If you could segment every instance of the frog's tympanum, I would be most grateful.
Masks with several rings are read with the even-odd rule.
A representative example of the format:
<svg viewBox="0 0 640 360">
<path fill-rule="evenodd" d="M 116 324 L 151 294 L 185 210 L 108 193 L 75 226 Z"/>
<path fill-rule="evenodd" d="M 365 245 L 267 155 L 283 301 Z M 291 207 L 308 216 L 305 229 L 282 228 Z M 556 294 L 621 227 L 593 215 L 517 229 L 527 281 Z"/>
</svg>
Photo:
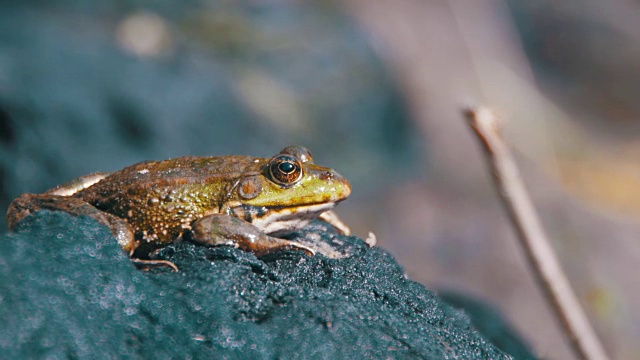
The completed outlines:
<svg viewBox="0 0 640 360">
<path fill-rule="evenodd" d="M 309 151 L 301 146 L 289 146 L 270 159 L 245 156 L 199 157 L 184 157 L 170 160 L 142 162 L 113 173 L 96 173 L 79 178 L 41 194 L 24 194 L 12 202 L 7 213 L 8 226 L 13 230 L 27 216 L 41 209 L 60 210 L 76 215 L 89 216 L 110 227 L 119 244 L 134 258 L 145 258 L 154 251 L 168 244 L 185 239 L 207 246 L 227 245 L 253 252 L 259 256 L 285 249 L 303 251 L 311 255 L 316 254 L 313 249 L 298 242 L 279 238 L 305 226 L 311 219 L 319 217 L 331 223 L 343 232 L 348 233 L 348 229 L 330 210 L 339 202 L 347 198 L 351 191 L 350 183 L 334 170 L 316 165 Z M 135 260 L 153 264 L 151 260 Z"/>
</svg>

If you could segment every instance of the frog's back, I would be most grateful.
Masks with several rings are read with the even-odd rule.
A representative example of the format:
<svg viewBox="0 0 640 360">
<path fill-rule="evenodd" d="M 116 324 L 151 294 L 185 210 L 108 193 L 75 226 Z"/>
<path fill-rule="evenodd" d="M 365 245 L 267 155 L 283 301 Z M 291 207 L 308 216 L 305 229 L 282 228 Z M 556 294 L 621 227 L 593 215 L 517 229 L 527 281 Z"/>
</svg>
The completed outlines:
<svg viewBox="0 0 640 360">
<path fill-rule="evenodd" d="M 85 195 L 91 193 L 99 193 L 103 196 L 116 195 L 137 188 L 172 186 L 178 186 L 192 183 L 199 184 L 236 178 L 248 173 L 256 173 L 260 171 L 256 165 L 261 159 L 245 156 L 200 157 L 193 156 L 159 161 L 147 161 L 135 164 L 113 173 L 101 181 L 82 191 Z"/>
<path fill-rule="evenodd" d="M 188 180 L 199 181 L 206 177 L 212 176 L 225 177 L 231 177 L 245 173 L 251 170 L 252 165 L 261 160 L 250 156 L 236 156 L 204 157 L 190 156 L 160 161 L 147 161 L 132 165 L 117 172 L 111 174 L 110 178 L 129 183 L 136 183 L 153 181 L 158 180 Z"/>
</svg>

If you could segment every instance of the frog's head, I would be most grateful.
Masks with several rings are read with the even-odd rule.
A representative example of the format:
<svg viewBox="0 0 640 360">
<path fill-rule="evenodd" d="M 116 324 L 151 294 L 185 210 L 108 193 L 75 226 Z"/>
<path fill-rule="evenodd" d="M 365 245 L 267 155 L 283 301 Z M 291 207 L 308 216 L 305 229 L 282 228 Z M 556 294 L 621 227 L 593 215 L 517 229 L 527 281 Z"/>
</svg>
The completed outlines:
<svg viewBox="0 0 640 360">
<path fill-rule="evenodd" d="M 312 155 L 306 148 L 299 146 L 288 146 L 270 159 L 255 159 L 254 162 L 259 165 L 259 174 L 245 177 L 239 180 L 235 188 L 237 201 L 235 206 L 230 207 L 229 212 L 253 224 L 266 233 L 277 236 L 289 233 L 303 227 L 312 219 L 324 212 L 333 208 L 337 203 L 346 199 L 351 194 L 351 186 L 349 182 L 334 170 L 314 164 Z"/>
</svg>

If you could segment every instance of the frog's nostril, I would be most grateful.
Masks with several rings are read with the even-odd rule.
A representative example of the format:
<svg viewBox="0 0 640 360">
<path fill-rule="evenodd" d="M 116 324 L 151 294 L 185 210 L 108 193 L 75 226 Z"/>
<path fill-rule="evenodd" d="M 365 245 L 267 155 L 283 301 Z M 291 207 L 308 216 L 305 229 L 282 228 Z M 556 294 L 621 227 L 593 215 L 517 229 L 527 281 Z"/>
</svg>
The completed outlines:
<svg viewBox="0 0 640 360">
<path fill-rule="evenodd" d="M 325 171 L 319 176 L 321 180 L 333 180 L 335 176 L 333 172 L 329 171 Z"/>
</svg>

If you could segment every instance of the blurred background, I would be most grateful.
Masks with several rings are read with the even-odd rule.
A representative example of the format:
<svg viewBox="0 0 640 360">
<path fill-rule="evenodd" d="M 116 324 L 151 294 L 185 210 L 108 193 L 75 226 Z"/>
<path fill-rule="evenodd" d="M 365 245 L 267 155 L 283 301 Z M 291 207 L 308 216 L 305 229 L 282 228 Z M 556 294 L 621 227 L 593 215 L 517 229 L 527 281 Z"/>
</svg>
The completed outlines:
<svg viewBox="0 0 640 360">
<path fill-rule="evenodd" d="M 361 238 L 374 231 L 379 245 L 394 254 L 412 279 L 434 290 L 465 294 L 494 305 L 515 326 L 541 358 L 574 359 L 528 270 L 511 226 L 499 204 L 477 144 L 461 117 L 461 107 L 471 104 L 490 105 L 506 122 L 506 138 L 513 146 L 527 185 L 569 278 L 613 359 L 637 359 L 640 353 L 640 283 L 636 272 L 640 261 L 639 226 L 640 206 L 640 29 L 640 3 L 617 0 L 524 1 L 520 0 L 433 1 L 425 0 L 332 1 L 290 0 L 250 1 L 194 0 L 171 3 L 127 0 L 92 2 L 78 0 L 40 1 L 5 1 L 0 6 L 0 206 L 5 210 L 11 200 L 23 192 L 41 192 L 75 177 L 97 171 L 113 171 L 139 161 L 190 155 L 246 154 L 269 157 L 290 143 L 309 146 L 319 164 L 335 168 L 352 182 L 354 193 L 337 211 Z M 7 231 L 3 217 L 0 230 Z"/>
</svg>

